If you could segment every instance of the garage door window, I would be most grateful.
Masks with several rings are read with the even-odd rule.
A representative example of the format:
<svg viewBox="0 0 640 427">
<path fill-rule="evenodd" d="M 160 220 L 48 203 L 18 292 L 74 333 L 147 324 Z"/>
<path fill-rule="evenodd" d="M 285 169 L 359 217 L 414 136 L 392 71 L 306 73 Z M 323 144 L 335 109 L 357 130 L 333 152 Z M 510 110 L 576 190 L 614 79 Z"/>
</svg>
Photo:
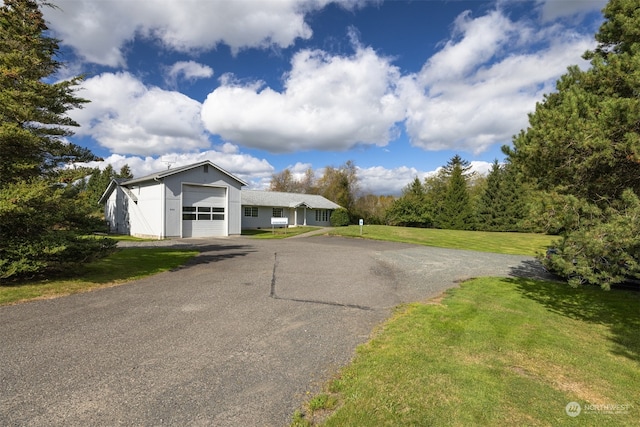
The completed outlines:
<svg viewBox="0 0 640 427">
<path fill-rule="evenodd" d="M 185 206 L 182 211 L 183 215 L 183 220 L 195 220 L 196 218 L 196 208 L 194 207 L 189 207 Z"/>
<path fill-rule="evenodd" d="M 183 220 L 211 221 L 224 221 L 225 208 L 221 207 L 200 206 L 196 207 L 192 206 L 183 206 Z"/>
</svg>

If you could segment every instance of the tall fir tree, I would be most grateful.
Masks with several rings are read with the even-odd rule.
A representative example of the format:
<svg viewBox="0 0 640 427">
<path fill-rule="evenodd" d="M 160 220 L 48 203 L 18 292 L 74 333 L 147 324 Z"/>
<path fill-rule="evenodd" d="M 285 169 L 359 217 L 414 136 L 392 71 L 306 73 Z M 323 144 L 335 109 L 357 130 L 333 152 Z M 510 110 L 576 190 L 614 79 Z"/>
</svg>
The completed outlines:
<svg viewBox="0 0 640 427">
<path fill-rule="evenodd" d="M 63 163 L 76 160 L 87 161 L 96 159 L 90 151 L 76 145 L 66 143 L 62 138 L 72 134 L 68 127 L 78 125 L 65 114 L 68 110 L 79 107 L 87 101 L 76 96 L 74 88 L 81 79 L 77 78 L 51 84 L 44 81 L 59 70 L 62 64 L 55 59 L 58 49 L 58 40 L 47 36 L 47 27 L 37 2 L 32 0 L 5 0 L 0 10 L 0 153 L 0 187 L 9 183 L 40 176 Z"/>
<path fill-rule="evenodd" d="M 440 211 L 436 219 L 436 226 L 440 228 L 464 230 L 472 230 L 475 226 L 475 221 L 473 209 L 467 184 L 467 180 L 471 175 L 469 162 L 463 159 L 459 155 L 455 155 L 447 164 L 444 168 L 444 173 L 448 178 Z"/>
<path fill-rule="evenodd" d="M 78 125 L 65 114 L 68 110 L 79 107 L 86 101 L 76 96 L 74 87 L 79 83 L 80 78 L 54 83 L 46 83 L 62 66 L 55 58 L 58 51 L 58 41 L 47 35 L 47 27 L 36 0 L 5 0 L 0 9 L 0 266 L 0 280 L 63 270 L 105 253 L 114 245 L 112 241 L 84 239 L 79 236 L 97 225 L 77 198 L 77 191 L 56 181 L 56 171 L 62 164 L 77 160 L 86 161 L 96 159 L 88 149 L 64 142 L 63 138 L 72 134 L 68 127 Z"/>
<path fill-rule="evenodd" d="M 525 227 L 522 223 L 527 216 L 526 201 L 526 192 L 518 176 L 509 164 L 502 165 L 495 160 L 487 177 L 485 190 L 480 198 L 477 209 L 477 229 L 488 231 L 520 231 Z"/>
</svg>

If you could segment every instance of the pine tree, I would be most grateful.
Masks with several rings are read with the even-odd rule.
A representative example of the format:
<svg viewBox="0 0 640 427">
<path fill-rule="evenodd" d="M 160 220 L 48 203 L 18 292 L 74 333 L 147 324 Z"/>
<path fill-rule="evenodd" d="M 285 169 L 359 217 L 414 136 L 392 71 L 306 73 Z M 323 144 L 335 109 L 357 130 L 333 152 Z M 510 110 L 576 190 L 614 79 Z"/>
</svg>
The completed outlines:
<svg viewBox="0 0 640 427">
<path fill-rule="evenodd" d="M 513 147 L 503 148 L 512 164 L 522 172 L 542 195 L 539 206 L 546 210 L 537 216 L 563 234 L 556 255 L 543 260 L 550 267 L 573 279 L 573 283 L 584 281 L 600 284 L 605 289 L 629 275 L 639 277 L 640 241 L 637 222 L 632 219 L 640 216 L 640 105 L 640 11 L 637 0 L 611 0 L 603 10 L 605 21 L 596 35 L 597 47 L 583 56 L 591 61 L 591 67 L 583 71 L 574 66 L 557 82 L 557 91 L 546 96 L 529 117 L 529 127 L 514 138 Z"/>
<path fill-rule="evenodd" d="M 640 38 L 637 31 L 640 26 L 640 14 L 636 0 L 612 0 L 604 10 L 606 20 L 596 37 L 599 43 L 595 50 L 585 53 L 584 57 L 591 60 L 591 68 L 583 72 L 574 66 L 557 82 L 557 91 L 546 96 L 529 118 L 530 127 L 514 138 L 513 147 L 502 148 L 513 163 L 542 190 L 555 190 L 581 197 L 604 208 L 628 187 L 640 195 L 640 82 Z"/>
</svg>

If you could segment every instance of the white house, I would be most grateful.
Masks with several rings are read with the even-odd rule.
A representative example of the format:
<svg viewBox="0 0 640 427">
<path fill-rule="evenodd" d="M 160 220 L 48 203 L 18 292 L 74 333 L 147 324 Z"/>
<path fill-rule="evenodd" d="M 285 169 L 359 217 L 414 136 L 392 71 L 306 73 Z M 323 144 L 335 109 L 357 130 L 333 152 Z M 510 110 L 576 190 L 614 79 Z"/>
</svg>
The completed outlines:
<svg viewBox="0 0 640 427">
<path fill-rule="evenodd" d="M 128 180 L 112 180 L 99 202 L 104 204 L 105 219 L 108 223 L 111 232 L 136 236 L 162 239 L 168 237 L 201 237 L 234 235 L 241 233 L 241 187 L 248 184 L 209 161 L 203 161 L 195 164 L 167 170 L 142 177 Z"/>
<path fill-rule="evenodd" d="M 341 207 L 321 196 L 315 195 L 245 190 L 240 189 L 248 184 L 209 161 L 203 161 L 195 164 L 171 169 L 134 179 L 113 179 L 99 200 L 104 206 L 104 213 L 110 232 L 157 239 L 176 237 L 208 237 L 238 235 L 242 229 L 271 227 L 271 217 L 284 218 L 289 226 L 303 225 L 328 226 L 332 210 Z"/>
<path fill-rule="evenodd" d="M 271 228 L 271 218 L 286 218 L 288 226 L 329 226 L 331 213 L 340 206 L 319 195 L 250 190 L 242 190 L 241 194 L 242 206 L 242 229 Z"/>
</svg>

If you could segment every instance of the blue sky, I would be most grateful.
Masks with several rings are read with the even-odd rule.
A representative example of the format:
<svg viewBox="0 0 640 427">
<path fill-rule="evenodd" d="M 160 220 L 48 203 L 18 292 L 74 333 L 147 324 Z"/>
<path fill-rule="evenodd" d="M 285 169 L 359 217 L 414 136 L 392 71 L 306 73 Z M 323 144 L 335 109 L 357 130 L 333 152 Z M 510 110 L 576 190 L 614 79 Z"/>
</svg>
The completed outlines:
<svg viewBox="0 0 640 427">
<path fill-rule="evenodd" d="M 271 0 L 56 0 L 57 9 L 43 10 L 54 36 L 61 39 L 61 59 L 67 65 L 58 78 L 81 74 L 87 75 L 77 94 L 92 101 L 83 109 L 69 112 L 81 125 L 72 139 L 105 159 L 99 166 L 129 164 L 136 176 L 208 159 L 250 183 L 252 188 L 265 188 L 273 174 L 288 168 L 298 174 L 312 167 L 320 177 L 325 166 L 339 166 L 350 160 L 356 164 L 362 190 L 378 194 L 396 194 L 416 176 L 424 178 L 458 153 L 482 172 L 495 159 L 503 160 L 500 148 L 527 125 L 527 116 L 570 65 L 588 66 L 581 54 L 595 46 L 594 35 L 602 21 L 603 0 L 389 1 Z"/>
</svg>

